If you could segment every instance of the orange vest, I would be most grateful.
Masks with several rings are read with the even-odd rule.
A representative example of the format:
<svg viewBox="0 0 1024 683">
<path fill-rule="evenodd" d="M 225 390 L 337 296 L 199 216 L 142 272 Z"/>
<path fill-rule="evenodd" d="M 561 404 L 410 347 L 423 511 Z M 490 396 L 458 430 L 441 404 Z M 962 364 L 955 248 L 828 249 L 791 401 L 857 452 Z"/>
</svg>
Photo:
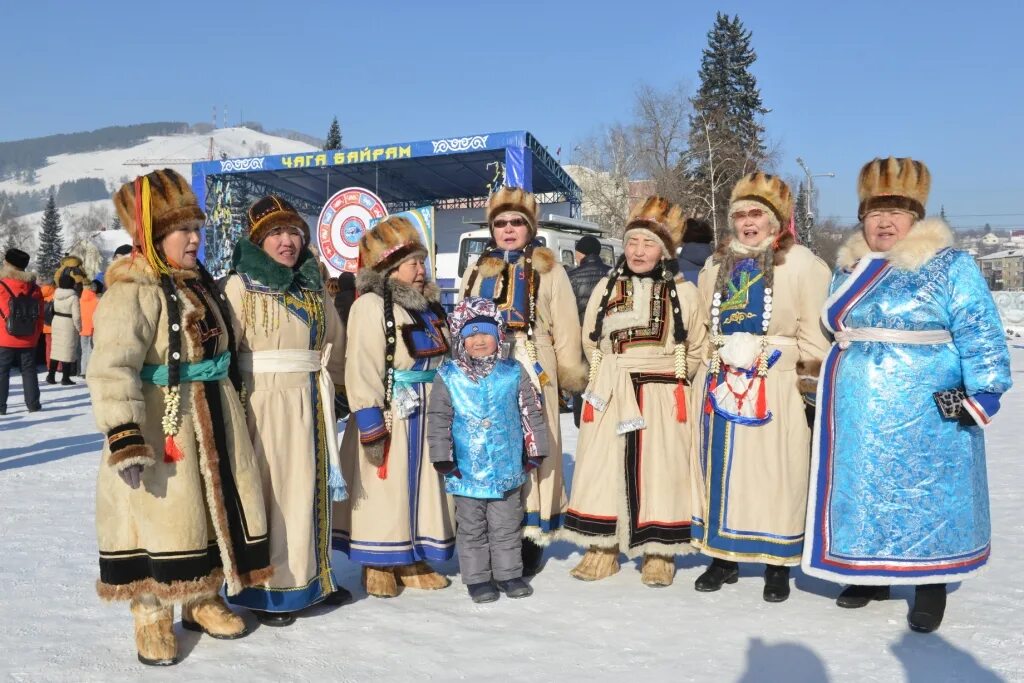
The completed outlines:
<svg viewBox="0 0 1024 683">
<path fill-rule="evenodd" d="M 99 298 L 95 292 L 86 287 L 82 293 L 80 300 L 81 317 L 82 325 L 80 334 L 83 336 L 93 336 L 93 318 Z"/>
<path fill-rule="evenodd" d="M 40 288 L 43 296 L 44 306 L 53 300 L 56 289 L 56 285 L 41 285 Z M 44 320 L 43 331 L 44 334 L 51 334 L 51 326 L 46 324 Z"/>
</svg>

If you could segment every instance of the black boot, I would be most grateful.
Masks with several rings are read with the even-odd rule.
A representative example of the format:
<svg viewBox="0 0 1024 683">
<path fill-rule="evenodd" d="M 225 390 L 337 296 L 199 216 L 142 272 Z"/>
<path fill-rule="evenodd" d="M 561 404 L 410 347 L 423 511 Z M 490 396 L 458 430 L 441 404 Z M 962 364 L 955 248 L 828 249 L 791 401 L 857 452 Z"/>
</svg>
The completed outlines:
<svg viewBox="0 0 1024 683">
<path fill-rule="evenodd" d="M 500 592 L 504 593 L 510 598 L 523 598 L 528 597 L 533 594 L 533 590 L 531 586 L 525 582 L 522 578 L 515 578 L 505 581 L 499 581 L 495 582 L 497 588 Z"/>
<path fill-rule="evenodd" d="M 930 584 L 928 585 L 917 585 L 915 592 L 915 602 L 909 616 L 909 625 L 912 631 L 922 633 L 929 633 L 934 631 L 938 628 L 942 621 L 946 604 L 946 584 Z"/>
<path fill-rule="evenodd" d="M 738 564 L 735 562 L 715 558 L 707 570 L 698 577 L 695 582 L 695 589 L 700 592 L 712 592 L 720 590 L 723 584 L 732 584 L 738 582 Z"/>
<path fill-rule="evenodd" d="M 334 606 L 338 606 L 346 604 L 352 601 L 353 599 L 351 592 L 339 585 L 338 585 L 336 590 L 327 596 L 323 601 L 324 604 Z"/>
<path fill-rule="evenodd" d="M 836 601 L 837 606 L 844 608 L 861 608 L 865 606 L 873 600 L 885 600 L 889 599 L 891 589 L 887 586 L 864 586 L 852 585 L 845 588 Z"/>
<path fill-rule="evenodd" d="M 523 576 L 531 576 L 535 575 L 541 571 L 543 564 L 543 547 L 539 545 L 532 540 L 527 538 L 522 538 L 522 548 Z"/>
<path fill-rule="evenodd" d="M 47 384 L 52 385 L 56 384 L 56 377 L 55 377 L 58 367 L 58 361 L 50 360 L 48 367 L 48 373 L 45 381 Z"/>
<path fill-rule="evenodd" d="M 487 603 L 495 601 L 499 599 L 499 594 L 497 589 L 491 581 L 481 582 L 482 583 L 471 584 L 467 586 L 468 593 L 474 603 Z"/>
<path fill-rule="evenodd" d="M 266 626 L 277 627 L 282 627 L 291 625 L 296 621 L 296 617 L 291 612 L 269 612 L 257 610 L 251 610 L 261 624 Z"/>
<path fill-rule="evenodd" d="M 790 593 L 789 577 L 790 573 L 789 567 L 783 566 L 779 566 L 767 565 L 764 576 L 765 580 L 765 585 L 763 591 L 763 599 L 767 602 L 776 603 L 785 601 L 789 597 Z"/>
</svg>

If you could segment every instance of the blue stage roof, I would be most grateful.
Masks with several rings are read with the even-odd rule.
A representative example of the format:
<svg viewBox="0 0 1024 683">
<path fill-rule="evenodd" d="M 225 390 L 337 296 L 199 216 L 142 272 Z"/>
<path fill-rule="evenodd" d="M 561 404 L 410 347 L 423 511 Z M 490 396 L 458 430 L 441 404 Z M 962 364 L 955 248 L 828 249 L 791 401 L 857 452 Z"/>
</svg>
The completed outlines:
<svg viewBox="0 0 1024 683">
<path fill-rule="evenodd" d="M 371 190 L 383 200 L 392 212 L 430 204 L 438 208 L 465 208 L 481 205 L 498 173 L 498 164 L 502 164 L 505 185 L 523 187 L 541 196 L 542 202 L 568 202 L 574 217 L 578 217 L 582 192 L 557 161 L 528 131 L 512 131 L 326 151 L 197 162 L 192 165 L 192 185 L 202 205 L 207 205 L 207 194 L 217 180 L 247 183 L 254 192 L 281 194 L 307 213 L 316 214 L 332 194 L 345 187 L 358 186 Z"/>
</svg>

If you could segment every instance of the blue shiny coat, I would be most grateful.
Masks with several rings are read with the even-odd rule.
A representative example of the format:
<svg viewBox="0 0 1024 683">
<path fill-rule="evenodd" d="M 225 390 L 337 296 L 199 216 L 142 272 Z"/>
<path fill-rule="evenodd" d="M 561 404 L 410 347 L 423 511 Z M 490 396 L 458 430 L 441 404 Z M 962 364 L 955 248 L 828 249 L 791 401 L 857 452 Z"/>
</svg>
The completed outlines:
<svg viewBox="0 0 1024 683">
<path fill-rule="evenodd" d="M 807 573 L 838 582 L 857 584 L 937 583 L 959 580 L 978 570 L 989 557 L 990 522 L 983 429 L 942 417 L 932 394 L 957 387 L 966 390 L 971 415 L 984 426 L 998 408 L 999 395 L 1011 387 L 1009 357 L 998 313 L 987 286 L 971 256 L 945 247 L 915 270 L 897 268 L 881 254 L 866 254 L 851 273 L 836 271 L 822 320 L 832 332 L 856 328 L 882 328 L 901 331 L 946 330 L 953 340 L 945 343 L 917 344 L 861 340 L 844 347 L 834 343 L 823 365 L 818 398 L 819 413 L 814 438 L 804 569 Z"/>
<path fill-rule="evenodd" d="M 455 463 L 462 477 L 447 476 L 445 480 L 446 492 L 455 495 L 485 499 L 501 499 L 506 492 L 519 487 L 525 482 L 524 462 L 524 439 L 519 402 L 520 367 L 517 361 L 499 360 L 491 372 L 476 382 L 465 376 L 452 361 L 445 361 L 437 371 L 449 392 L 454 415 L 451 429 Z"/>
</svg>

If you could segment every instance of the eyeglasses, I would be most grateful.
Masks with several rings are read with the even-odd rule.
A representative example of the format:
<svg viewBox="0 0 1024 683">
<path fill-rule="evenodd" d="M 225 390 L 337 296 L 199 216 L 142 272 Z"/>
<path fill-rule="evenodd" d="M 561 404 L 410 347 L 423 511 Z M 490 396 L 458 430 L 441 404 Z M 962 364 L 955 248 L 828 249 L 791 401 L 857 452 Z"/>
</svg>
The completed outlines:
<svg viewBox="0 0 1024 683">
<path fill-rule="evenodd" d="M 767 213 L 763 209 L 757 208 L 752 208 L 746 211 L 738 211 L 731 214 L 732 221 L 740 221 L 747 217 L 757 220 Z"/>
<path fill-rule="evenodd" d="M 520 217 L 509 219 L 500 219 L 493 221 L 492 226 L 493 228 L 500 229 L 509 226 L 518 228 L 527 225 L 526 219 Z"/>
</svg>

